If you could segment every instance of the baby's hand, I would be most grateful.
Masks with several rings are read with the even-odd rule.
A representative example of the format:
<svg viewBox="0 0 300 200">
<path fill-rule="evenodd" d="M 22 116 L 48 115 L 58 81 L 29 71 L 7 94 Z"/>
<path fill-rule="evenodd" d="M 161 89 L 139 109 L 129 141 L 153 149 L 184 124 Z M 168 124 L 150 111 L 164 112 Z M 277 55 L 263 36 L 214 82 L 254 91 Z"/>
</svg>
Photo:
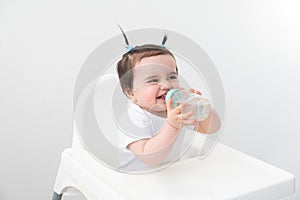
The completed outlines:
<svg viewBox="0 0 300 200">
<path fill-rule="evenodd" d="M 186 113 L 182 113 L 182 109 L 185 105 L 184 103 L 174 108 L 172 106 L 172 99 L 169 99 L 167 103 L 167 123 L 171 126 L 177 129 L 179 129 L 184 126 L 197 124 L 197 120 L 190 117 L 194 114 L 193 113 L 192 111 Z"/>
<path fill-rule="evenodd" d="M 199 91 L 194 89 L 195 88 L 190 88 L 189 91 L 196 94 L 202 95 L 203 94 Z"/>
<path fill-rule="evenodd" d="M 196 90 L 193 88 L 189 88 L 189 91 L 196 94 L 202 95 L 202 93 L 200 91 Z M 182 87 L 180 87 L 177 89 L 184 90 L 186 89 Z"/>
</svg>

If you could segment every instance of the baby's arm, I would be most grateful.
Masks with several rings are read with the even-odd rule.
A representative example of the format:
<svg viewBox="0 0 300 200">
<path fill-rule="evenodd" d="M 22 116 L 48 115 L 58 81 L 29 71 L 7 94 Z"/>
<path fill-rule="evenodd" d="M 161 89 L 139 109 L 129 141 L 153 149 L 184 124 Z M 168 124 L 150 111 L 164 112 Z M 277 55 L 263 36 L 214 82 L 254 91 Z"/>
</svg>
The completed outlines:
<svg viewBox="0 0 300 200">
<path fill-rule="evenodd" d="M 220 119 L 218 114 L 213 108 L 210 114 L 205 120 L 198 122 L 199 123 L 195 126 L 195 130 L 202 133 L 206 133 L 208 134 L 217 132 L 220 128 L 221 122 L 220 124 Z M 201 95 L 201 92 L 196 90 L 192 88 L 190 88 L 190 91 L 197 94 Z"/>
<path fill-rule="evenodd" d="M 221 122 L 220 124 L 220 119 L 218 113 L 214 110 L 212 110 L 210 114 L 205 120 L 198 122 L 199 123 L 195 126 L 195 130 L 202 133 L 206 133 L 208 134 L 217 132 L 220 128 Z"/>
<path fill-rule="evenodd" d="M 155 166 L 163 162 L 171 150 L 178 135 L 179 131 L 182 126 L 190 125 L 194 125 L 198 122 L 193 119 L 189 119 L 193 112 L 183 114 L 181 113 L 182 109 L 182 104 L 173 109 L 171 104 L 172 104 L 171 98 L 167 104 L 167 117 L 166 121 L 163 126 L 160 130 L 154 137 L 147 139 L 142 139 L 129 144 L 128 146 L 131 151 L 143 162 L 150 166 Z"/>
</svg>

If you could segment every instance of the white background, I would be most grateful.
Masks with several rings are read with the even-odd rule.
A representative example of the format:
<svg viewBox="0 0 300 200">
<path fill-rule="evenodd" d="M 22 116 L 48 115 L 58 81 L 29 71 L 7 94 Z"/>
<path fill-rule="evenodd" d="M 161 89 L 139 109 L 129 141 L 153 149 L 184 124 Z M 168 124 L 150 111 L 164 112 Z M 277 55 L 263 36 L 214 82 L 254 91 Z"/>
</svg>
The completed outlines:
<svg viewBox="0 0 300 200">
<path fill-rule="evenodd" d="M 217 1 L 213 0 L 201 1 L 162 1 L 158 0 L 140 1 L 82 1 L 0 0 L 0 156 L 0 200 L 34 199 L 39 200 L 50 200 L 62 150 L 71 145 L 72 133 L 72 98 L 75 80 L 81 65 L 90 53 L 104 41 L 120 33 L 116 23 L 120 23 L 127 31 L 142 28 L 160 28 L 173 30 L 189 37 L 202 46 L 214 62 L 223 80 L 227 101 L 227 118 L 221 142 L 295 174 L 297 182 L 300 177 L 300 141 L 299 129 L 300 99 L 300 22 L 300 3 L 296 1 L 239 0 Z M 296 194 L 285 199 L 300 199 L 300 185 L 296 184 Z"/>
</svg>

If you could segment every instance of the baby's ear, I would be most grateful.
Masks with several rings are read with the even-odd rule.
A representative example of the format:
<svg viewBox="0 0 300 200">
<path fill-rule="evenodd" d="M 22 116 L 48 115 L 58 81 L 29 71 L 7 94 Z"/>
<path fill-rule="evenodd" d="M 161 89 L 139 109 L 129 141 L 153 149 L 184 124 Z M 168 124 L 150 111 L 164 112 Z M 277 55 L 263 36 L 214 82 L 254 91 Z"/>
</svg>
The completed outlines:
<svg viewBox="0 0 300 200">
<path fill-rule="evenodd" d="M 132 102 L 137 103 L 137 100 L 132 91 L 130 88 L 126 88 L 128 89 L 124 90 L 126 95 Z"/>
<path fill-rule="evenodd" d="M 132 90 L 131 89 L 127 87 L 127 88 L 124 89 L 124 93 L 125 93 L 127 97 L 131 98 L 132 96 Z"/>
</svg>

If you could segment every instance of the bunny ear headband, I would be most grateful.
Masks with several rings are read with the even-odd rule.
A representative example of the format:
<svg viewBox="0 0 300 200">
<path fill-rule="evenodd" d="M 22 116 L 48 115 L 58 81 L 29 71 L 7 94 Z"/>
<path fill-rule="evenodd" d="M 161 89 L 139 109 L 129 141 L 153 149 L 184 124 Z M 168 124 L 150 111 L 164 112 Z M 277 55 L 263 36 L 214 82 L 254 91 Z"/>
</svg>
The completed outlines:
<svg viewBox="0 0 300 200">
<path fill-rule="evenodd" d="M 167 40 L 168 39 L 166 33 L 164 36 L 162 41 L 160 45 L 148 44 L 141 46 L 135 46 L 135 47 L 129 44 L 127 37 L 125 33 L 119 24 L 118 25 L 121 31 L 125 41 L 126 46 L 125 46 L 127 50 L 127 53 L 137 51 L 143 49 L 143 50 L 146 49 L 150 49 L 148 50 L 155 49 L 166 49 L 165 44 Z"/>
</svg>

